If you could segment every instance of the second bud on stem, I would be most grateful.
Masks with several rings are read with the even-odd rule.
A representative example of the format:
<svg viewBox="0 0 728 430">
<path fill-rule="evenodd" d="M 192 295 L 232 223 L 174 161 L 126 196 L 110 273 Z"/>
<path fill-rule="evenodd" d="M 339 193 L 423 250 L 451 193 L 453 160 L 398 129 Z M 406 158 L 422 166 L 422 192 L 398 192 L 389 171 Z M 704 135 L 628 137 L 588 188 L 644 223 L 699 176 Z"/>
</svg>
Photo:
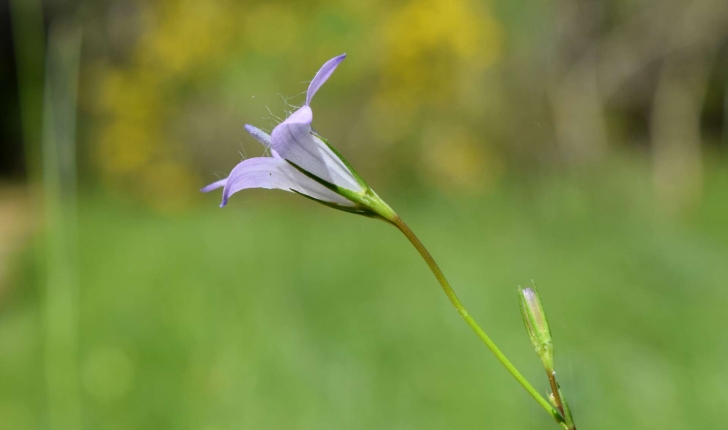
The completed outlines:
<svg viewBox="0 0 728 430">
<path fill-rule="evenodd" d="M 519 287 L 519 299 L 520 307 L 524 323 L 532 343 L 548 374 L 554 372 L 554 364 L 553 343 L 551 333 L 541 301 L 537 291 L 531 288 L 523 288 Z"/>
<path fill-rule="evenodd" d="M 539 294 L 535 289 L 519 287 L 519 303 L 523 320 L 533 346 L 543 365 L 546 371 L 552 391 L 550 398 L 551 401 L 557 408 L 563 417 L 566 428 L 570 430 L 576 430 L 571 413 L 555 377 L 553 344 L 552 337 L 548 322 Z"/>
</svg>

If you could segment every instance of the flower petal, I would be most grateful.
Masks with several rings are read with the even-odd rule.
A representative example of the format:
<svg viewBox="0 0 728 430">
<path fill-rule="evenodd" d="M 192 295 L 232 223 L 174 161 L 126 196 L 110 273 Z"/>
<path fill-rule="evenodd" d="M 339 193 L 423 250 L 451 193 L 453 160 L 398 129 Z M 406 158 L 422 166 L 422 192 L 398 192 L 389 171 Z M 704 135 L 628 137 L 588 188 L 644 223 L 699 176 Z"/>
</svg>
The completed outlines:
<svg viewBox="0 0 728 430">
<path fill-rule="evenodd" d="M 227 181 L 227 177 L 226 179 L 219 180 L 202 188 L 200 191 L 203 192 L 209 192 L 219 188 L 224 187 Z"/>
<path fill-rule="evenodd" d="M 311 100 L 320 87 L 324 84 L 334 71 L 339 64 L 346 58 L 346 54 L 342 54 L 329 60 L 321 67 L 309 85 L 307 92 L 306 105 L 310 105 Z"/>
<path fill-rule="evenodd" d="M 296 111 L 283 122 L 274 128 L 272 132 L 271 143 L 272 148 L 282 157 L 294 163 L 303 169 L 324 180 L 338 186 L 357 192 L 363 191 L 362 187 L 343 162 L 329 148 L 321 139 L 314 135 L 311 128 L 312 114 L 310 107 L 305 105 Z"/>
<path fill-rule="evenodd" d="M 231 172 L 224 186 L 221 207 L 225 206 L 230 196 L 240 190 L 254 188 L 280 189 L 287 191 L 295 191 L 316 199 L 337 204 L 344 206 L 353 207 L 354 203 L 328 189 L 302 173 L 283 159 L 268 157 L 260 157 L 245 160 L 238 164 Z M 218 184 L 219 181 L 205 188 Z"/>
</svg>

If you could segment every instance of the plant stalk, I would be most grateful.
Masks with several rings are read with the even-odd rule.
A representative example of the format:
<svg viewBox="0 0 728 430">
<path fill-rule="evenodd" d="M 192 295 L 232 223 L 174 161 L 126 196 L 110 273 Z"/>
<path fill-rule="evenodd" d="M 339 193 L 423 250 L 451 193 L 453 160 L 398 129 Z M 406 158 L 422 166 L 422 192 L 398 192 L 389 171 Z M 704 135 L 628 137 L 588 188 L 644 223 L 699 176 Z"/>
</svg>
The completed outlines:
<svg viewBox="0 0 728 430">
<path fill-rule="evenodd" d="M 552 391 L 555 403 L 558 409 L 565 418 L 564 406 L 563 408 L 563 402 L 560 395 L 560 391 L 554 375 L 553 372 L 547 372 L 547 374 Z"/>
<path fill-rule="evenodd" d="M 418 238 L 402 219 L 395 215 L 392 221 L 395 226 L 399 228 L 417 250 L 425 261 L 440 284 L 443 290 L 457 311 L 476 334 L 480 338 L 506 369 L 546 412 L 554 418 L 556 422 L 566 429 L 568 429 L 562 414 L 549 403 L 525 378 L 516 368 L 470 315 L 455 293 L 439 267 L 429 252 Z"/>
<path fill-rule="evenodd" d="M 574 423 L 567 405 L 563 399 L 560 388 L 557 382 L 555 377 L 555 373 L 553 372 L 547 372 L 547 374 L 552 391 L 553 395 L 553 399 L 558 409 L 561 413 L 565 420 L 567 429 L 570 430 L 576 430 L 576 427 Z"/>
</svg>

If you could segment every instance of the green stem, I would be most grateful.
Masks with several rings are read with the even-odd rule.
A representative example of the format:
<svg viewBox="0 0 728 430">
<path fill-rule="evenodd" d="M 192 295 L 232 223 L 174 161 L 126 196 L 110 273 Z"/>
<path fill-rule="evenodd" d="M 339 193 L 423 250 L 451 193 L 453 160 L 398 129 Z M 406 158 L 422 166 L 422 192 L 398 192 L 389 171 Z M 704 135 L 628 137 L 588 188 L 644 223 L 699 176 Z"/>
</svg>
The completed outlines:
<svg viewBox="0 0 728 430">
<path fill-rule="evenodd" d="M 465 321 L 508 371 L 520 384 L 562 427 L 567 428 L 563 416 L 542 396 L 538 392 L 515 367 L 469 314 L 457 296 L 437 264 L 429 252 L 410 228 L 406 225 L 402 219 L 395 215 L 392 221 L 402 232 L 414 246 L 428 265 L 438 281 L 447 296 L 455 308 Z"/>
</svg>

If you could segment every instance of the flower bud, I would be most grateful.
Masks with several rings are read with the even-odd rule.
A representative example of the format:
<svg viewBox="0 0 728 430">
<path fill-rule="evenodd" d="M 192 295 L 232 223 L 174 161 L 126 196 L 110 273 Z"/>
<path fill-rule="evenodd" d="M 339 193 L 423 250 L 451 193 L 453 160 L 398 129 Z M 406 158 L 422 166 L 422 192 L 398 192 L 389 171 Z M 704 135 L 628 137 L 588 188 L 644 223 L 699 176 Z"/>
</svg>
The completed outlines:
<svg viewBox="0 0 728 430">
<path fill-rule="evenodd" d="M 524 289 L 519 287 L 519 300 L 522 317 L 532 343 L 547 372 L 552 373 L 554 368 L 553 345 L 551 334 L 547 319 L 538 293 L 533 288 L 526 288 Z"/>
</svg>

